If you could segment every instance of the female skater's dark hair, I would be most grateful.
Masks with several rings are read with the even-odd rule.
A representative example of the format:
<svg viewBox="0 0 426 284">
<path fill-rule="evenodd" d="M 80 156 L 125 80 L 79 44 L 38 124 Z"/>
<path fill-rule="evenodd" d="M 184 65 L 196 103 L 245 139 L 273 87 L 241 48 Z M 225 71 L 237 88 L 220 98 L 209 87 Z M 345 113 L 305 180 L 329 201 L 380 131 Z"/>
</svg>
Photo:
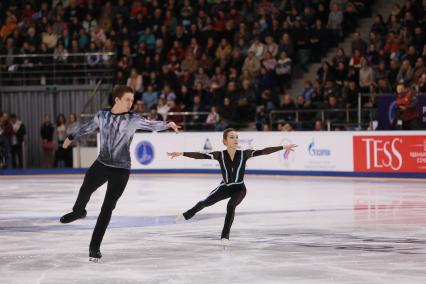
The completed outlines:
<svg viewBox="0 0 426 284">
<path fill-rule="evenodd" d="M 121 99 L 124 94 L 127 93 L 131 93 L 133 94 L 134 92 L 132 88 L 128 86 L 124 85 L 116 85 L 113 90 L 113 99 L 117 98 Z"/>
<path fill-rule="evenodd" d="M 228 128 L 224 130 L 223 133 L 223 140 L 226 140 L 229 133 L 233 131 L 237 131 L 233 128 Z"/>
</svg>

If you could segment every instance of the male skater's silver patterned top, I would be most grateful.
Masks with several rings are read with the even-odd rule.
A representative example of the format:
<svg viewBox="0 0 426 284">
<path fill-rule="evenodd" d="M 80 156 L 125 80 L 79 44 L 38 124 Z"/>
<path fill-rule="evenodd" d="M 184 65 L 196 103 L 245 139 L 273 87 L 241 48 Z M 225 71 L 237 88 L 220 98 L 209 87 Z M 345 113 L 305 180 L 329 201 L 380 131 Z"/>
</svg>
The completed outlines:
<svg viewBox="0 0 426 284">
<path fill-rule="evenodd" d="M 130 169 L 131 165 L 131 162 L 129 149 L 135 132 L 138 129 L 157 131 L 165 130 L 167 122 L 161 121 L 151 121 L 146 119 L 135 113 L 131 112 L 118 114 L 114 114 L 108 109 L 105 109 L 98 111 L 94 118 L 68 137 L 71 140 L 77 139 L 81 136 L 95 131 L 100 128 L 100 152 L 97 160 L 103 164 L 113 167 Z"/>
</svg>

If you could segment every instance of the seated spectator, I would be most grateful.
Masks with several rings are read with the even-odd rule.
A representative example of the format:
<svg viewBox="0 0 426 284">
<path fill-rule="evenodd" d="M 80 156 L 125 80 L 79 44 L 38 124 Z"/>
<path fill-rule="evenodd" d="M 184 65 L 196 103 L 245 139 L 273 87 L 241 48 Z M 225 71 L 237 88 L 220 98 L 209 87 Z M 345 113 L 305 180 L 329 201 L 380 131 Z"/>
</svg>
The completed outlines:
<svg viewBox="0 0 426 284">
<path fill-rule="evenodd" d="M 127 83 L 126 85 L 130 87 L 134 90 L 135 94 L 135 100 L 138 99 L 140 99 L 142 97 L 143 87 L 143 80 L 141 75 L 137 72 L 136 68 L 132 68 L 130 72 L 130 75 L 128 79 L 127 78 Z"/>
<path fill-rule="evenodd" d="M 210 110 L 210 112 L 207 117 L 206 122 L 208 124 L 215 125 L 219 122 L 220 118 L 219 113 L 218 114 L 216 106 L 212 106 Z"/>
<path fill-rule="evenodd" d="M 274 71 L 277 63 L 276 59 L 275 59 L 269 51 L 267 51 L 264 56 L 262 60 L 262 66 L 269 72 Z"/>
<path fill-rule="evenodd" d="M 301 95 L 303 95 L 305 99 L 306 100 L 310 100 L 313 92 L 314 90 L 313 86 L 311 81 L 307 80 L 304 84 L 304 88 L 301 93 Z"/>
<path fill-rule="evenodd" d="M 182 67 L 182 71 L 187 71 L 191 73 L 195 72 L 197 69 L 198 63 L 193 54 L 194 53 L 188 52 L 185 57 L 185 58 L 182 62 L 181 69 Z"/>
<path fill-rule="evenodd" d="M 286 52 L 282 51 L 279 56 L 279 58 L 276 65 L 275 66 L 275 73 L 277 77 L 277 81 L 279 82 L 280 86 L 280 91 L 283 92 L 285 88 L 289 88 L 291 85 L 291 81 L 290 83 L 292 71 L 292 62 L 291 58 L 288 57 Z"/>
<path fill-rule="evenodd" d="M 251 78 L 255 78 L 259 73 L 261 67 L 261 63 L 257 56 L 256 55 L 255 51 L 251 50 L 250 52 L 249 50 L 248 56 L 244 61 L 244 63 L 242 69 L 248 71 L 251 77 Z"/>
<path fill-rule="evenodd" d="M 205 107 L 202 103 L 202 99 L 201 99 L 200 95 L 195 94 L 193 98 L 193 100 L 190 111 L 193 112 L 204 112 L 206 111 Z M 198 124 L 205 121 L 204 116 L 200 115 L 193 115 L 190 120 L 193 123 Z"/>
<path fill-rule="evenodd" d="M 361 59 L 363 58 L 361 53 L 359 49 L 355 49 L 354 53 L 353 54 L 350 59 L 349 64 L 349 66 L 356 68 L 354 69 L 359 69 L 361 66 Z"/>
<path fill-rule="evenodd" d="M 222 104 L 219 109 L 219 113 L 221 121 L 222 124 L 226 124 L 227 126 L 231 125 L 234 121 L 234 117 L 235 113 L 234 107 L 232 107 L 230 99 L 227 97 L 226 96 L 223 100 Z"/>
<path fill-rule="evenodd" d="M 280 96 L 280 100 L 278 108 L 278 110 L 285 111 L 292 111 L 296 110 L 296 105 L 293 100 L 289 94 L 285 94 L 285 95 Z M 287 113 L 281 114 L 278 116 L 284 120 L 284 121 L 291 122 L 295 121 L 295 113 L 293 112 L 289 112 Z"/>
<path fill-rule="evenodd" d="M 396 77 L 396 81 L 401 82 L 401 81 L 405 83 L 404 84 L 408 85 L 412 85 L 411 84 L 414 78 L 414 71 L 411 65 L 409 60 L 405 59 L 402 63 L 398 73 Z"/>
<path fill-rule="evenodd" d="M 252 51 L 256 57 L 260 60 L 262 59 L 266 49 L 265 45 L 261 42 L 259 37 L 255 37 L 252 44 L 251 45 L 248 50 L 249 55 Z"/>
<path fill-rule="evenodd" d="M 232 51 L 232 47 L 225 38 L 222 38 L 219 45 L 216 50 L 215 55 L 215 56 L 219 63 L 222 68 L 224 68 L 229 60 L 231 56 Z"/>
<path fill-rule="evenodd" d="M 331 122 L 336 122 L 343 121 L 344 115 L 344 113 L 338 109 L 342 108 L 341 107 L 336 97 L 334 96 L 329 96 L 328 101 L 326 108 L 327 109 L 326 116 L 327 120 L 328 120 Z"/>
<path fill-rule="evenodd" d="M 151 109 L 150 107 L 149 115 L 148 113 L 147 119 L 150 120 L 154 121 L 163 120 L 163 118 L 159 113 L 158 115 L 157 109 L 156 107 L 152 107 Z"/>
<path fill-rule="evenodd" d="M 323 65 L 318 69 L 317 73 L 318 79 L 321 83 L 323 85 L 328 81 L 334 81 L 335 75 L 334 76 L 334 71 L 330 65 L 327 61 L 325 61 L 321 64 Z"/>
<path fill-rule="evenodd" d="M 326 130 L 322 121 L 320 120 L 316 120 L 314 123 L 314 130 L 317 131 L 322 131 Z"/>
<path fill-rule="evenodd" d="M 370 87 L 374 82 L 374 75 L 373 68 L 369 66 L 369 64 L 366 58 L 362 58 L 361 61 L 361 67 L 359 70 L 359 81 L 360 91 L 367 94 Z"/>
<path fill-rule="evenodd" d="M 143 103 L 145 102 L 141 100 L 136 100 L 133 106 L 133 111 L 137 113 L 143 114 L 143 113 L 147 112 L 148 108 L 146 104 L 147 103 Z"/>
<path fill-rule="evenodd" d="M 343 48 L 338 48 L 336 56 L 334 56 L 333 61 L 333 67 L 336 69 L 339 63 L 344 63 L 342 64 L 347 65 L 349 61 L 347 57 Z"/>
<path fill-rule="evenodd" d="M 159 98 L 157 106 L 157 112 L 162 118 L 162 120 L 167 120 L 167 115 L 170 109 L 169 104 L 168 106 L 167 102 L 165 98 Z"/>
<path fill-rule="evenodd" d="M 311 106 L 310 101 L 306 101 L 304 97 L 305 96 L 299 95 L 296 99 L 296 104 L 295 102 L 296 110 L 297 110 L 301 111 L 298 113 L 298 121 L 301 122 L 300 125 L 302 129 L 306 129 L 310 126 L 309 125 L 315 114 L 316 113 L 310 112 L 307 111 L 311 110 Z"/>
<path fill-rule="evenodd" d="M 179 104 L 178 105 L 174 99 L 170 100 L 167 103 L 169 107 L 169 113 L 173 112 L 174 113 L 178 113 L 182 111 Z M 181 115 L 171 115 L 169 114 L 170 119 L 176 123 L 179 124 L 183 122 L 184 120 L 183 116 Z"/>
</svg>

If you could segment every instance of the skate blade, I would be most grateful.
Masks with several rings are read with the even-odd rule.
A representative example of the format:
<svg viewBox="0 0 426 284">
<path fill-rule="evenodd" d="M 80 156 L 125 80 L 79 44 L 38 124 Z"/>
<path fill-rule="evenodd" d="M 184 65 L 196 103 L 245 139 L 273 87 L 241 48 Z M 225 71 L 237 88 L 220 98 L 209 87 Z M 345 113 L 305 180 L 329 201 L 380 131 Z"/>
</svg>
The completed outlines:
<svg viewBox="0 0 426 284">
<path fill-rule="evenodd" d="M 89 261 L 93 262 L 98 263 L 100 262 L 100 258 L 91 257 L 90 256 Z"/>
<path fill-rule="evenodd" d="M 223 250 L 227 250 L 229 248 L 230 244 L 229 240 L 225 239 L 222 239 L 220 245 L 223 249 Z"/>
<path fill-rule="evenodd" d="M 175 219 L 175 223 L 178 224 L 184 223 L 186 221 L 184 216 L 182 215 L 184 214 L 178 214 Z"/>
</svg>

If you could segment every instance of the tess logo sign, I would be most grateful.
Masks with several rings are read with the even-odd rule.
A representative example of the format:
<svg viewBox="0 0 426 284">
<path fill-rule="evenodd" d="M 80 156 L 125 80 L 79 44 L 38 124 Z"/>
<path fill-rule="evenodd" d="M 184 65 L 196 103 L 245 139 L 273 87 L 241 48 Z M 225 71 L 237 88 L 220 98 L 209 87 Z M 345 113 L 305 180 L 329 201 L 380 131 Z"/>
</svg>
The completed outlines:
<svg viewBox="0 0 426 284">
<path fill-rule="evenodd" d="M 426 136 L 422 136 L 353 136 L 354 152 L 354 170 L 357 172 L 426 172 Z"/>
</svg>

